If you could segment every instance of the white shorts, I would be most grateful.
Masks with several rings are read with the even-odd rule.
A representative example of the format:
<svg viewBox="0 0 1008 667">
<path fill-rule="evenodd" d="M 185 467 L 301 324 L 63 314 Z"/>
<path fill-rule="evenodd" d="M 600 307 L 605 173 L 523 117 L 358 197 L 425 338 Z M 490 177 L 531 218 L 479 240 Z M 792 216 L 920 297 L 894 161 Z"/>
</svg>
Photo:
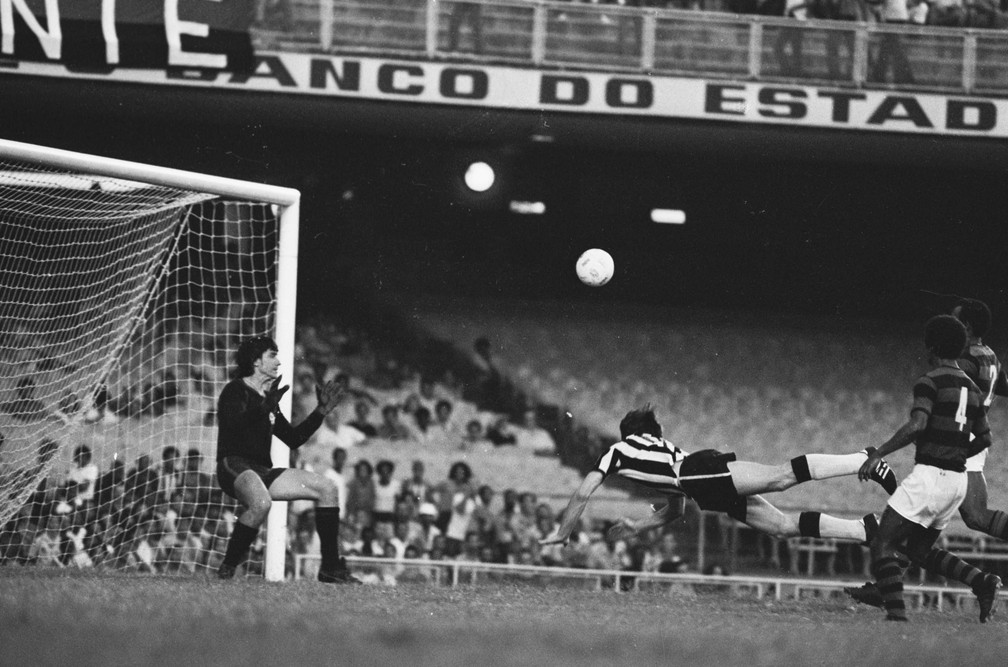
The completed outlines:
<svg viewBox="0 0 1008 667">
<path fill-rule="evenodd" d="M 979 453 L 971 457 L 966 460 L 966 472 L 983 472 L 989 448 L 989 446 Z"/>
<path fill-rule="evenodd" d="M 956 513 L 965 497 L 967 489 L 967 473 L 948 471 L 930 465 L 916 464 L 910 474 L 904 478 L 899 487 L 889 500 L 888 505 L 904 518 L 925 528 L 944 529 Z"/>
</svg>

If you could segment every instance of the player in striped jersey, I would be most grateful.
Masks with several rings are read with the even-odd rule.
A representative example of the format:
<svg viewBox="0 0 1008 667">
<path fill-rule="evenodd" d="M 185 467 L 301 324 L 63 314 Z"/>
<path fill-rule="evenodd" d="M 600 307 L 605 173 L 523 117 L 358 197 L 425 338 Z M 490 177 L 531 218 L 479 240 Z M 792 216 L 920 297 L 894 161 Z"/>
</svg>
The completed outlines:
<svg viewBox="0 0 1008 667">
<path fill-rule="evenodd" d="M 966 460 L 990 445 L 990 431 L 980 389 L 956 364 L 967 343 L 966 327 L 952 315 L 940 315 L 930 319 L 925 327 L 924 343 L 934 368 L 916 381 L 913 391 L 914 400 L 909 420 L 878 449 L 871 452 L 858 474 L 861 479 L 868 479 L 881 457 L 916 443 L 915 467 L 890 499 L 871 544 L 872 566 L 888 620 L 907 621 L 903 596 L 903 567 L 900 552 L 930 571 L 938 571 L 955 577 L 972 588 L 980 602 L 980 621 L 984 623 L 992 613 L 1001 579 L 968 565 L 950 553 L 933 549 L 934 544 L 962 502 L 967 490 Z M 935 559 L 937 554 L 943 555 L 939 563 Z"/>
<path fill-rule="evenodd" d="M 591 496 L 611 473 L 668 496 L 669 502 L 638 522 L 624 518 L 613 527 L 613 536 L 618 538 L 660 526 L 677 519 L 683 514 L 685 497 L 693 499 L 702 509 L 723 512 L 757 530 L 776 536 L 802 536 L 840 539 L 861 542 L 868 541 L 877 523 L 874 515 L 870 514 L 860 520 L 846 520 L 817 512 L 783 513 L 758 494 L 784 490 L 805 481 L 856 474 L 868 457 L 867 450 L 846 455 L 802 455 L 783 465 L 769 465 L 737 460 L 735 454 L 706 449 L 690 455 L 662 437 L 662 429 L 651 406 L 629 412 L 620 423 L 621 439 L 602 454 L 570 500 L 557 531 L 540 542 L 544 545 L 566 543 Z M 871 477 L 891 494 L 897 487 L 896 476 L 884 461 L 876 461 Z"/>
</svg>

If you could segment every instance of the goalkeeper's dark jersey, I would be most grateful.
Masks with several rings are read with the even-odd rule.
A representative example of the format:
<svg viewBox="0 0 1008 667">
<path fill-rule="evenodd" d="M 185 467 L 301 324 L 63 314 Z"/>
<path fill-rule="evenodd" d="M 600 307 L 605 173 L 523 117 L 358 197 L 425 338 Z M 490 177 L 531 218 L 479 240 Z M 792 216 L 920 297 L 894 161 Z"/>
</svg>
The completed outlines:
<svg viewBox="0 0 1008 667">
<path fill-rule="evenodd" d="M 323 420 L 322 415 L 314 411 L 297 426 L 293 427 L 277 408 L 273 413 L 267 413 L 264 408 L 264 398 L 245 383 L 243 379 L 237 378 L 228 383 L 222 391 L 218 400 L 217 413 L 218 428 L 217 457 L 218 462 L 229 456 L 239 456 L 266 467 L 272 467 L 271 454 L 271 439 L 274 434 L 292 449 L 299 447 L 318 429 Z"/>
<path fill-rule="evenodd" d="M 914 401 L 911 412 L 922 411 L 928 416 L 926 429 L 917 436 L 915 462 L 957 472 L 964 472 L 966 459 L 970 453 L 971 434 L 980 437 L 990 432 L 979 388 L 959 367 L 939 366 L 920 378 L 913 388 Z"/>
<path fill-rule="evenodd" d="M 977 385 L 981 392 L 985 411 L 989 410 L 995 393 L 1004 394 L 1008 388 L 1008 379 L 999 361 L 991 348 L 981 343 L 971 343 L 962 357 L 957 362 L 960 367 Z"/>
</svg>

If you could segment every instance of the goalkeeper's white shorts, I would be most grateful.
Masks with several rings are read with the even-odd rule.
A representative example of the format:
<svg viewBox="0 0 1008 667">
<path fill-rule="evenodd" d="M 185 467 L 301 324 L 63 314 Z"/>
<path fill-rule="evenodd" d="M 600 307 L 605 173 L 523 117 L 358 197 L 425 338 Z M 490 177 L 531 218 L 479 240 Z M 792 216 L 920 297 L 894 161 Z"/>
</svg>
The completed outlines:
<svg viewBox="0 0 1008 667">
<path fill-rule="evenodd" d="M 904 518 L 925 528 L 944 529 L 958 510 L 966 495 L 967 487 L 967 476 L 965 472 L 954 472 L 923 464 L 916 464 L 910 474 L 902 482 L 894 494 L 890 497 L 888 505 Z"/>
</svg>

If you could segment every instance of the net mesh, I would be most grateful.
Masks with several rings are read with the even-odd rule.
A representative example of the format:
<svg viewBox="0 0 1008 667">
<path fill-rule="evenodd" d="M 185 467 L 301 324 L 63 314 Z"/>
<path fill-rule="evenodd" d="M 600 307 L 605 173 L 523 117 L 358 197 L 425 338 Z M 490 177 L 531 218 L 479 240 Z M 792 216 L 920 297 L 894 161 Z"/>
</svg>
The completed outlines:
<svg viewBox="0 0 1008 667">
<path fill-rule="evenodd" d="M 226 201 L 200 193 L 5 162 L 0 164 L 0 561 L 66 567 L 109 567 L 161 572 L 189 572 L 216 567 L 234 519 L 234 504 L 219 492 L 213 476 L 215 399 L 226 380 L 230 355 L 240 336 L 272 333 L 279 220 L 270 204 Z"/>
</svg>

